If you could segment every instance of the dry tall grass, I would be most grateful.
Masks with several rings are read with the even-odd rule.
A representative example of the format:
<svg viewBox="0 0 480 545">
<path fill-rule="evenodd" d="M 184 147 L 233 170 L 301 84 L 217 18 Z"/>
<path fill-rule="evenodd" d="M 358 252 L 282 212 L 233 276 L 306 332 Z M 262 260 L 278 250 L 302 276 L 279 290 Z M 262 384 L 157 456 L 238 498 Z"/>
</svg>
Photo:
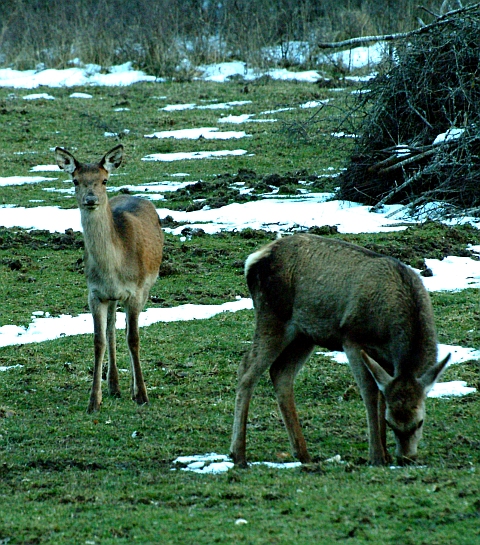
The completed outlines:
<svg viewBox="0 0 480 545">
<path fill-rule="evenodd" d="M 179 66 L 188 73 L 189 67 L 200 63 L 236 58 L 258 66 L 265 59 L 259 52 L 266 46 L 285 44 L 292 40 L 306 41 L 311 44 L 362 35 L 411 29 L 417 25 L 415 18 L 419 13 L 416 0 L 364 0 L 230 0 L 217 1 L 207 0 L 69 0 L 3 0 L 0 4 L 0 61 L 2 65 L 21 69 L 41 67 L 65 67 L 73 58 L 78 58 L 84 63 L 96 63 L 103 66 L 130 61 L 154 74 L 168 76 L 178 73 Z M 434 9 L 442 3 L 438 0 L 424 2 L 425 6 Z M 284 64 L 289 63 L 289 49 L 284 47 Z"/>
</svg>

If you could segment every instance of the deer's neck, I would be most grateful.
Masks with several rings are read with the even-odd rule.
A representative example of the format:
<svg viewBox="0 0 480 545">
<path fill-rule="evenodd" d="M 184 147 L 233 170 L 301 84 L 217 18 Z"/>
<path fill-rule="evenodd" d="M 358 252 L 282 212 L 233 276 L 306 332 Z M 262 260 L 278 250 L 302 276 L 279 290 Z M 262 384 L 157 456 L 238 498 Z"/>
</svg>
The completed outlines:
<svg viewBox="0 0 480 545">
<path fill-rule="evenodd" d="M 105 207 L 100 207 L 94 210 L 81 210 L 81 219 L 83 231 L 85 247 L 89 261 L 94 261 L 97 268 L 105 272 L 109 272 L 121 266 L 123 252 L 122 251 L 123 245 L 120 237 L 115 227 L 112 212 L 108 201 Z"/>
</svg>

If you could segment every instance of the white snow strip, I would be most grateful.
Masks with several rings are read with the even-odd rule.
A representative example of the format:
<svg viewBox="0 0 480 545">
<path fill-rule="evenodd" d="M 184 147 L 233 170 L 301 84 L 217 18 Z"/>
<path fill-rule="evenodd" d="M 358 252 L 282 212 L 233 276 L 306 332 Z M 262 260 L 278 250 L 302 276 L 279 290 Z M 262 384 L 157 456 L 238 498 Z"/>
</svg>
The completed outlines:
<svg viewBox="0 0 480 545">
<path fill-rule="evenodd" d="M 226 123 L 239 124 L 244 123 L 248 121 L 251 121 L 251 118 L 255 115 L 253 114 L 242 114 L 240 115 L 231 115 L 223 117 L 218 119 L 218 123 Z"/>
<path fill-rule="evenodd" d="M 17 365 L 5 366 L 0 366 L 0 372 L 4 372 L 13 369 L 23 368 L 23 365 L 19 364 L 15 364 Z"/>
<path fill-rule="evenodd" d="M 189 152 L 161 153 L 151 154 L 142 158 L 143 161 L 160 161 L 165 162 L 182 160 L 214 158 L 219 157 L 244 155 L 248 151 L 240 149 L 235 150 L 227 150 L 207 151 Z"/>
<path fill-rule="evenodd" d="M 33 89 L 40 86 L 51 87 L 98 86 L 124 86 L 143 81 L 151 82 L 162 81 L 152 75 L 148 75 L 141 71 L 133 70 L 131 62 L 109 67 L 106 74 L 101 66 L 94 64 L 83 65 L 77 58 L 71 68 L 63 69 L 27 70 L 23 71 L 6 68 L 0 69 L 0 87 L 7 87 Z M 265 71 L 261 71 L 248 68 L 246 62 L 234 61 L 201 66 L 197 68 L 201 74 L 199 79 L 221 83 L 228 81 L 230 77 L 239 76 L 248 81 L 252 81 L 264 75 L 277 79 L 294 81 L 315 82 L 324 78 L 318 71 L 306 71 L 296 72 L 284 69 L 273 69 Z M 378 63 L 384 50 L 380 43 L 369 47 L 360 47 L 330 55 L 323 55 L 319 57 L 319 62 L 341 62 L 350 68 L 356 68 Z M 310 49 L 308 44 L 290 43 L 291 50 L 296 52 L 294 56 L 298 63 L 307 53 Z M 244 104 L 252 101 L 235 101 L 231 103 L 222 103 L 228 106 L 216 105 L 199 105 L 205 108 L 218 108 Z M 72 93 L 71 98 L 90 98 L 87 93 Z M 271 47 L 268 56 L 274 60 L 275 56 Z M 173 111 L 180 108 L 173 105 L 166 111 Z M 364 80 L 373 76 L 355 77 Z M 282 55 L 277 49 L 277 56 Z M 41 96 L 36 98 L 53 98 Z M 195 103 L 190 107 L 198 107 Z M 167 97 L 155 97 L 164 99 Z"/>
<path fill-rule="evenodd" d="M 93 95 L 87 93 L 75 92 L 70 95 L 70 99 L 71 98 L 90 99 L 93 98 Z"/>
<path fill-rule="evenodd" d="M 18 185 L 31 184 L 38 183 L 46 181 L 53 181 L 58 178 L 48 178 L 40 176 L 11 176 L 9 177 L 0 177 L 0 186 L 9 186 Z"/>
<path fill-rule="evenodd" d="M 90 313 L 85 313 L 74 317 L 69 315 L 61 315 L 57 317 L 40 317 L 36 315 L 32 316 L 32 321 L 27 328 L 14 325 L 7 325 L 0 327 L 0 347 L 41 342 L 67 336 L 93 333 L 93 320 Z M 145 327 L 160 322 L 170 322 L 185 321 L 210 318 L 222 312 L 235 312 L 241 310 L 253 308 L 251 298 L 239 298 L 238 300 L 218 305 L 200 305 L 188 304 L 170 308 L 150 308 L 141 313 L 138 326 Z M 125 329 L 125 313 L 117 311 L 116 329 Z"/>
<path fill-rule="evenodd" d="M 277 119 L 272 118 L 264 119 L 253 119 L 254 114 L 245 114 L 241 115 L 233 115 L 222 117 L 217 120 L 218 123 L 226 123 L 239 124 L 247 122 L 256 123 L 262 123 L 277 122 Z"/>
<path fill-rule="evenodd" d="M 222 140 L 243 138 L 252 135 L 248 135 L 243 131 L 219 131 L 219 129 L 215 127 L 204 127 L 202 128 L 197 128 L 163 131 L 155 132 L 151 134 L 145 135 L 145 138 L 157 138 L 161 139 L 165 138 L 184 139 L 198 139 L 200 138 Z"/>
<path fill-rule="evenodd" d="M 71 228 L 75 231 L 81 231 L 80 213 L 78 209 L 61 209 L 55 206 L 41 206 L 43 207 L 24 208 L 26 207 L 3 208 L 0 217 L 0 225 L 6 227 L 19 227 L 29 229 L 36 229 L 47 230 L 51 232 L 63 232 L 67 229 Z"/>
<path fill-rule="evenodd" d="M 323 105 L 328 103 L 331 99 L 324 99 L 326 100 L 314 101 L 309 101 L 305 103 L 300 105 L 301 110 L 302 109 L 307 109 L 319 107 Z"/>
<path fill-rule="evenodd" d="M 213 453 L 209 453 L 204 455 L 182 456 L 177 457 L 173 462 L 174 465 L 179 465 L 181 470 L 185 471 L 189 471 L 202 474 L 215 474 L 224 473 L 235 466 L 229 456 Z M 250 464 L 252 466 L 264 465 L 270 468 L 279 469 L 287 469 L 296 468 L 301 466 L 300 462 L 277 463 L 271 462 L 255 462 Z M 179 469 L 176 467 L 172 467 L 173 470 Z"/>
<path fill-rule="evenodd" d="M 147 184 L 141 185 L 126 185 L 119 187 L 113 187 L 109 188 L 109 191 L 118 191 L 124 189 L 126 189 L 132 193 L 151 192 L 173 192 L 191 185 L 197 183 L 194 181 L 182 182 L 164 181 L 162 182 L 152 182 Z"/>
<path fill-rule="evenodd" d="M 253 101 L 247 100 L 245 101 L 232 101 L 221 103 L 203 104 L 199 105 L 195 103 L 179 104 L 173 104 L 160 108 L 160 110 L 169 112 L 174 111 L 180 111 L 194 109 L 229 109 L 236 106 L 240 106 L 249 104 Z"/>
<path fill-rule="evenodd" d="M 168 105 L 164 107 L 160 108 L 160 110 L 167 111 L 181 111 L 190 109 L 194 109 L 196 105 L 195 103 L 191 103 L 187 104 L 178 104 Z"/>
<path fill-rule="evenodd" d="M 383 43 L 376 43 L 368 47 L 358 47 L 338 52 L 331 55 L 324 55 L 326 61 L 331 60 L 337 63 L 339 62 L 346 66 L 348 69 L 361 68 L 366 66 L 378 64 L 381 61 L 384 54 L 385 46 Z"/>
<path fill-rule="evenodd" d="M 25 100 L 42 100 L 40 99 L 49 100 L 55 100 L 55 97 L 46 93 L 39 93 L 37 94 L 31 94 L 23 96 L 24 101 Z"/>
<path fill-rule="evenodd" d="M 32 70 L 20 71 L 9 68 L 0 69 L 0 87 L 9 87 L 31 89 L 41 86 L 52 87 L 65 87 L 95 85 L 108 86 L 126 86 L 141 81 L 156 81 L 157 77 L 147 75 L 140 71 L 133 70 L 131 61 L 122 65 L 112 66 L 107 74 L 101 74 L 102 67 L 98 65 L 90 64 L 83 67 L 70 68 L 61 70 L 49 69 L 38 71 Z"/>
<path fill-rule="evenodd" d="M 286 69 L 272 69 L 267 71 L 267 75 L 276 80 L 291 81 L 301 81 L 305 82 L 314 83 L 320 80 L 323 80 L 323 78 L 317 71 L 313 71 L 293 72 Z"/>
<path fill-rule="evenodd" d="M 61 172 L 61 170 L 59 166 L 55 164 L 47 165 L 39 165 L 35 166 L 30 169 L 30 172 Z"/>
</svg>

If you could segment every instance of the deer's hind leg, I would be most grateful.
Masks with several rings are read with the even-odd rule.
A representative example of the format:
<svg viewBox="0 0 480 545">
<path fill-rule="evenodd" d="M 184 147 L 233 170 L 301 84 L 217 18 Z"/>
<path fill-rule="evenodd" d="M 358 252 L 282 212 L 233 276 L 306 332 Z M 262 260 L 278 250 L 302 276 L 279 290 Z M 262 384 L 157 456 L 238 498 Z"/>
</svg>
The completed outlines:
<svg viewBox="0 0 480 545">
<path fill-rule="evenodd" d="M 246 430 L 249 407 L 255 386 L 263 373 L 272 365 L 288 343 L 285 333 L 285 325 L 272 319 L 259 320 L 257 315 L 257 326 L 251 348 L 244 356 L 238 370 L 238 375 L 235 404 L 234 420 L 230 452 L 235 465 L 246 468 Z"/>
<path fill-rule="evenodd" d="M 270 368 L 270 376 L 274 386 L 277 400 L 295 457 L 299 459 L 302 463 L 310 463 L 311 459 L 308 451 L 297 413 L 294 395 L 294 381 L 296 376 L 313 351 L 314 345 L 309 339 L 303 336 L 297 336 L 281 353 Z"/>
<path fill-rule="evenodd" d="M 127 342 L 129 350 L 131 362 L 132 380 L 132 385 L 131 389 L 132 399 L 139 405 L 145 404 L 149 401 L 141 367 L 139 353 L 140 343 L 138 322 L 141 309 L 144 305 L 139 305 L 134 301 L 125 304 L 126 316 L 126 332 Z"/>
</svg>

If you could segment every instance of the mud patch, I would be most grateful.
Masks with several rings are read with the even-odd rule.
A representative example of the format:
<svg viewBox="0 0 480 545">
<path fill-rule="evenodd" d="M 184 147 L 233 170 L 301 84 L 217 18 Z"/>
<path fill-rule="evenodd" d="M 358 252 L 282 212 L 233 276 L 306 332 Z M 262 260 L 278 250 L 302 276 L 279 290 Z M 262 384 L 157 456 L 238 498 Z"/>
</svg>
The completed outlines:
<svg viewBox="0 0 480 545">
<path fill-rule="evenodd" d="M 52 250 L 81 249 L 84 247 L 82 234 L 71 229 L 67 229 L 64 233 L 51 232 L 46 230 L 18 230 L 2 227 L 0 227 L 0 250 L 21 249 L 29 248 L 35 250 L 44 248 Z M 14 267 L 10 267 L 14 270 Z"/>
<path fill-rule="evenodd" d="M 205 208 L 218 208 L 234 203 L 243 203 L 258 200 L 260 196 L 280 194 L 281 195 L 296 195 L 309 191 L 323 191 L 328 184 L 328 179 L 309 173 L 304 169 L 293 173 L 261 175 L 250 169 L 241 169 L 235 174 L 223 173 L 210 180 L 201 180 L 182 189 L 164 194 L 168 209 L 191 212 Z"/>
</svg>

